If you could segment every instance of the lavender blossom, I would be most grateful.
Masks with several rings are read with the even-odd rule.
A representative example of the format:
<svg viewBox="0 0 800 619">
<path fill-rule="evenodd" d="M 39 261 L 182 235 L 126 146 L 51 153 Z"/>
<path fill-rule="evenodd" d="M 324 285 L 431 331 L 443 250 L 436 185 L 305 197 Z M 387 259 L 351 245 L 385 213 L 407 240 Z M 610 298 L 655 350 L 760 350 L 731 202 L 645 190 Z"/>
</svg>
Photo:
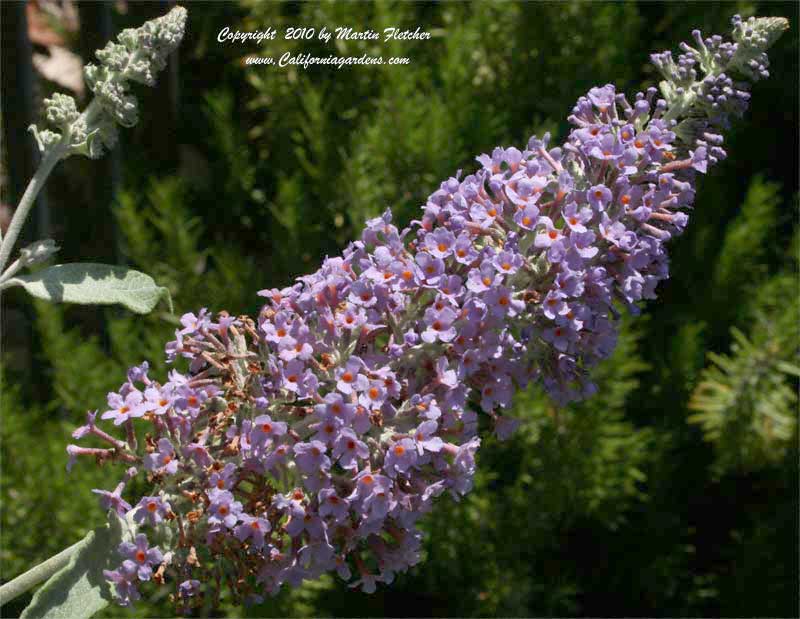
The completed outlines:
<svg viewBox="0 0 800 619">
<path fill-rule="evenodd" d="M 652 57 L 664 77 L 661 100 L 655 101 L 655 88 L 636 95 L 633 106 L 611 84 L 592 89 L 576 103 L 569 118 L 574 127 L 563 147 L 551 148 L 549 135 L 531 138 L 526 149 L 500 148 L 477 158 L 480 170 L 448 179 L 426 200 L 420 220 L 400 231 L 388 211 L 368 222 L 361 238 L 289 287 L 258 292 L 267 301 L 256 317 L 186 313 L 166 351 L 169 362 L 189 360 L 188 374 L 173 370 L 163 386 L 136 368 L 101 417 L 128 426 L 146 414 L 153 426 L 144 462 L 153 491 L 131 509 L 118 492 L 104 496 L 118 513 L 131 514 L 139 525 L 171 530 L 172 567 L 181 574 L 180 609 L 196 601 L 200 581 L 210 588 L 216 581 L 209 566 L 225 564 L 237 599 L 252 599 L 254 589 L 274 595 L 284 583 L 293 586 L 331 570 L 368 592 L 419 561 L 418 520 L 445 491 L 457 499 L 472 489 L 478 446 L 478 409 L 491 418 L 497 438 L 507 440 L 519 422 L 504 415 L 517 389 L 539 382 L 558 405 L 595 393 L 589 370 L 612 353 L 617 338 L 619 302 L 635 314 L 668 275 L 666 242 L 684 231 L 697 177 L 724 158 L 720 129 L 745 110 L 749 96 L 744 80 L 766 75 L 766 50 L 786 22 L 734 18 L 735 42 L 694 35 L 695 47 L 684 45 L 676 63 L 670 52 Z M 134 581 L 141 568 L 132 562 L 153 549 L 138 541 L 119 570 L 106 574 L 124 604 L 138 596 Z M 133 444 L 117 441 L 104 459 L 142 459 Z M 75 438 L 98 433 L 92 416 Z M 69 446 L 72 459 L 98 452 Z M 144 395 L 132 384 L 145 383 Z"/>
</svg>

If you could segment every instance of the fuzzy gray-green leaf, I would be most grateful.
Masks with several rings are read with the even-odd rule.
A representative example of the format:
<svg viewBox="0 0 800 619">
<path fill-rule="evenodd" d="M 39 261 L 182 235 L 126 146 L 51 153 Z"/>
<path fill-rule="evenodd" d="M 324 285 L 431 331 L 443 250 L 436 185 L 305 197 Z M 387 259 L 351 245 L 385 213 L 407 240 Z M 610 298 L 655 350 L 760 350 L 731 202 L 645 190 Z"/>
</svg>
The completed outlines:
<svg viewBox="0 0 800 619">
<path fill-rule="evenodd" d="M 120 304 L 137 313 L 147 313 L 152 311 L 162 297 L 166 300 L 172 312 L 172 304 L 168 290 L 157 285 L 151 277 L 143 273 L 123 267 L 91 263 L 71 263 L 49 267 L 27 275 L 17 277 L 8 281 L 6 285 L 21 285 L 33 296 L 49 301 L 85 304 Z"/>
<path fill-rule="evenodd" d="M 68 564 L 49 579 L 35 594 L 31 602 L 21 615 L 21 619 L 87 619 L 109 604 L 112 599 L 110 588 L 103 575 L 103 569 L 113 570 L 118 562 L 115 550 L 123 538 L 122 527 L 116 522 L 118 526 L 104 525 L 88 533 L 81 547 L 71 558 Z"/>
</svg>

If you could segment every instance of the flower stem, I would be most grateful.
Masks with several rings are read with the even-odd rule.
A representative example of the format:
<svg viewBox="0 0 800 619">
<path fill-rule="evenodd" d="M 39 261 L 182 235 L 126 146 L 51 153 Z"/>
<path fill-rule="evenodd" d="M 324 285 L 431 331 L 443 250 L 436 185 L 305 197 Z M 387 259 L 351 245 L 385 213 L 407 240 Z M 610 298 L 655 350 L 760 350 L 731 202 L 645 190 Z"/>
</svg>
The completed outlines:
<svg viewBox="0 0 800 619">
<path fill-rule="evenodd" d="M 42 187 L 56 164 L 64 154 L 66 150 L 63 141 L 47 151 L 36 172 L 27 187 L 8 227 L 7 233 L 0 246 L 0 274 L 8 262 L 14 245 Z"/>
<path fill-rule="evenodd" d="M 65 549 L 7 583 L 0 586 L 0 607 L 16 598 L 38 584 L 48 579 L 62 568 L 67 565 L 72 555 L 80 549 L 86 542 L 85 538 Z"/>
</svg>

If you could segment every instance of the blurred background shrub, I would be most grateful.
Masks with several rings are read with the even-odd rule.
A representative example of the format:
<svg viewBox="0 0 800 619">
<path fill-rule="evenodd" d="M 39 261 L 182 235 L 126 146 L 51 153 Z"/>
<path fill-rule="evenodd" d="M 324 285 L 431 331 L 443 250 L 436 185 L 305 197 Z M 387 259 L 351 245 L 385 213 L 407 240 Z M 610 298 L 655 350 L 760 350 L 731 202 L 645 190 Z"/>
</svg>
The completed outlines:
<svg viewBox="0 0 800 619">
<path fill-rule="evenodd" d="M 618 351 L 596 371 L 601 392 L 588 402 L 558 410 L 536 389 L 518 395 L 515 414 L 525 422 L 510 443 L 484 442 L 475 490 L 459 504 L 443 498 L 426 521 L 425 558 L 416 568 L 369 597 L 325 578 L 246 610 L 222 605 L 228 616 L 688 616 L 798 615 L 798 265 L 797 198 L 798 22 L 795 8 L 791 29 L 771 53 L 772 78 L 756 86 L 751 111 L 727 139 L 730 159 L 702 180 L 688 233 L 672 245 L 672 277 L 638 319 L 626 320 Z M 566 117 L 575 100 L 592 86 L 611 82 L 631 93 L 657 80 L 648 53 L 676 47 L 695 27 L 707 34 L 728 32 L 731 14 L 786 15 L 787 3 L 400 3 L 271 3 L 250 1 L 192 4 L 186 41 L 156 91 L 143 93 L 141 125 L 125 135 L 116 155 L 100 162 L 69 160 L 56 172 L 32 229 L 63 244 L 61 260 L 117 261 L 143 270 L 170 288 L 178 314 L 200 308 L 256 313 L 259 289 L 284 286 L 356 237 L 365 219 L 391 207 L 399 223 L 407 223 L 439 183 L 496 145 L 524 144 L 531 133 L 567 135 Z M 163 349 L 178 321 L 168 314 L 134 317 L 122 310 L 45 306 L 12 290 L 3 296 L 1 560 L 5 580 L 75 541 L 104 518 L 89 489 L 113 486 L 114 474 L 82 464 L 65 473 L 68 434 L 124 380 L 124 368 L 145 359 L 163 376 Z M 42 98 L 61 88 L 81 94 L 82 83 L 67 71 L 119 30 L 166 11 L 170 3 L 41 1 L 3 4 L 3 205 L 15 204 L 33 162 L 15 129 L 27 114 L 37 121 Z M 224 26 L 252 30 L 285 26 L 425 29 L 434 35 L 428 42 L 330 42 L 336 53 L 409 56 L 409 66 L 298 69 L 243 65 L 246 54 L 329 53 L 319 41 L 271 41 L 261 48 L 218 44 L 217 33 Z M 167 599 L 157 599 L 127 615 L 167 616 L 173 613 Z M 27 602 L 23 598 L 1 612 L 14 617 Z M 104 617 L 127 613 L 111 606 Z M 19 48 L 19 35 L 33 43 Z"/>
</svg>

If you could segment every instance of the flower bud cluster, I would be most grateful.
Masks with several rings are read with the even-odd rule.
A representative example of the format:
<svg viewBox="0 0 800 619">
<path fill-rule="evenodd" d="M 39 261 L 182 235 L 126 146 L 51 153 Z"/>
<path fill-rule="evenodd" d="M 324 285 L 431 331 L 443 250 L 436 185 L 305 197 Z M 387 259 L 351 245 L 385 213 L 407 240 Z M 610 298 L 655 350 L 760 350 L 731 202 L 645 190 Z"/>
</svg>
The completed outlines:
<svg viewBox="0 0 800 619">
<path fill-rule="evenodd" d="M 147 364 L 132 368 L 119 392 L 110 393 L 102 418 L 125 430 L 124 441 L 97 428 L 95 412 L 73 436 L 93 436 L 110 444 L 107 449 L 68 446 L 71 462 L 80 455 L 141 465 L 153 490 L 132 506 L 121 497 L 127 481 L 137 474 L 133 466 L 113 492 L 98 490 L 103 506 L 139 525 L 136 543 L 120 547 L 121 566 L 107 574 L 122 604 L 132 603 L 160 560 L 155 582 L 172 580 L 177 607 L 187 610 L 208 594 L 219 595 L 220 573 L 238 599 L 250 602 L 330 571 L 368 593 L 419 561 L 421 536 L 415 524 L 443 492 L 457 499 L 472 487 L 480 423 L 491 424 L 501 440 L 511 434 L 517 422 L 503 415 L 515 391 L 537 381 L 561 404 L 593 394 L 589 369 L 614 351 L 620 307 L 637 313 L 640 300 L 654 298 L 657 284 L 669 275 L 665 242 L 685 229 L 696 174 L 722 158 L 721 139 L 703 119 L 679 126 L 667 102 L 655 99 L 655 88 L 636 95 L 632 105 L 609 84 L 580 97 L 569 119 L 574 127 L 563 147 L 551 148 L 548 135 L 530 140 L 526 149 L 500 148 L 477 158 L 481 169 L 449 178 L 428 198 L 419 221 L 400 231 L 388 212 L 368 222 L 359 240 L 290 287 L 259 292 L 267 301 L 257 317 L 186 313 L 166 350 L 169 361 L 188 362 L 188 372 L 172 370 L 163 384 L 149 378 Z M 151 423 L 141 450 L 137 448 L 135 419 Z M 150 548 L 146 532 L 169 552 Z"/>
<path fill-rule="evenodd" d="M 183 36 L 187 14 L 183 7 L 174 7 L 167 15 L 147 22 L 141 28 L 124 30 L 118 37 L 119 43 L 110 42 L 96 54 L 101 66 L 90 64 L 83 69 L 87 85 L 95 93 L 95 98 L 82 115 L 78 113 L 74 99 L 68 95 L 56 94 L 45 102 L 47 121 L 60 131 L 38 130 L 35 126 L 31 127 L 41 152 L 47 152 L 60 144 L 62 158 L 77 153 L 96 159 L 116 144 L 118 137 L 116 123 L 128 127 L 135 125 L 138 119 L 137 101 L 129 91 L 128 82 L 132 80 L 151 86 L 155 84 L 155 75 L 166 66 L 166 57 L 179 46 Z"/>
<path fill-rule="evenodd" d="M 749 99 L 747 80 L 753 82 L 769 76 L 766 51 L 788 27 L 788 21 L 783 18 L 750 18 L 744 22 L 738 14 L 732 18 L 733 30 L 733 41 L 725 41 L 719 34 L 704 39 L 699 29 L 692 32 L 694 47 L 685 42 L 680 45 L 682 52 L 676 62 L 669 51 L 651 55 L 651 60 L 666 79 L 660 85 L 667 104 L 670 108 L 670 118 L 686 115 L 694 108 L 692 115 L 696 116 L 698 112 L 707 117 L 712 125 L 727 128 L 730 116 L 740 117 L 746 109 Z M 735 81 L 731 74 L 742 77 L 746 81 Z M 698 80 L 698 69 L 703 73 L 703 77 Z"/>
</svg>

